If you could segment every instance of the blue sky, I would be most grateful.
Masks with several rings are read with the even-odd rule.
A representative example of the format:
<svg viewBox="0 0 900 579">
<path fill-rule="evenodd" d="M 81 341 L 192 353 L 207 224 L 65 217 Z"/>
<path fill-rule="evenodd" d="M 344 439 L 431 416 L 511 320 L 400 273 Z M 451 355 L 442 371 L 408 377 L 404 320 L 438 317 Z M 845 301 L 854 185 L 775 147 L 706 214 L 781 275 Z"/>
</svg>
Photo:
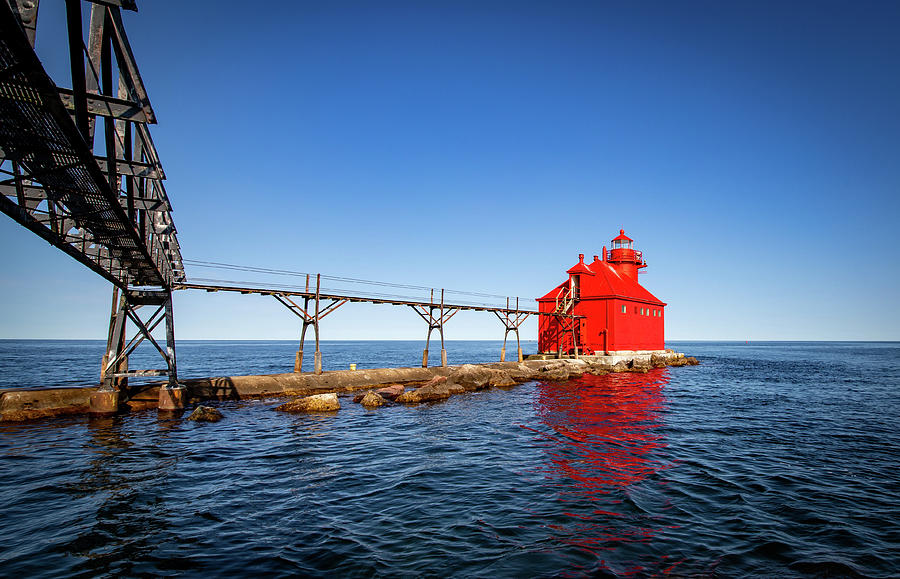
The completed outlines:
<svg viewBox="0 0 900 579">
<path fill-rule="evenodd" d="M 667 339 L 900 339 L 898 197 L 900 186 L 900 35 L 900 4 L 893 2 L 534 2 L 273 3 L 259 10 L 244 2 L 139 2 L 140 13 L 124 13 L 125 24 L 160 124 L 151 128 L 162 158 L 184 258 L 233 263 L 535 298 L 558 284 L 581 252 L 592 256 L 624 227 L 651 264 L 641 282 L 667 304 Z M 3 215 L 0 221 L 0 297 L 7 306 L 0 325 L 2 338 L 104 338 L 109 312 L 110 285 Z M 271 298 L 182 292 L 175 299 L 178 338 L 293 339 L 299 330 L 296 318 Z M 425 326 L 412 311 L 388 306 L 347 305 L 323 322 L 323 339 L 423 339 Z M 62 1 L 41 2 L 37 49 L 51 75 L 68 86 Z M 490 314 L 460 314 L 446 326 L 448 339 L 502 338 L 502 325 Z M 251 277 L 190 267 L 189 277 Z M 535 338 L 535 323 L 527 323 L 522 337 Z"/>
</svg>

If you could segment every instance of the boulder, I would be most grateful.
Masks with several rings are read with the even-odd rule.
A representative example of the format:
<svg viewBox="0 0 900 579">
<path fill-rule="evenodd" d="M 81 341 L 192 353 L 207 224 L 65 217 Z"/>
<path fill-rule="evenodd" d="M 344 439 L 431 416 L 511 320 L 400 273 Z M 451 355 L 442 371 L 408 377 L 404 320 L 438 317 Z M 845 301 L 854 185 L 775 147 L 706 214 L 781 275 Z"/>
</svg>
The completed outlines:
<svg viewBox="0 0 900 579">
<path fill-rule="evenodd" d="M 651 358 L 647 357 L 635 357 L 629 365 L 632 372 L 636 372 L 645 373 L 649 371 L 652 367 L 651 362 Z"/>
<path fill-rule="evenodd" d="M 490 371 L 489 386 L 502 387 L 513 386 L 517 384 L 516 380 L 512 378 L 511 373 L 504 369 L 491 369 Z"/>
<path fill-rule="evenodd" d="M 691 365 L 698 365 L 699 361 L 694 357 L 677 357 L 669 362 L 669 365 L 677 367 Z"/>
<path fill-rule="evenodd" d="M 610 372 L 617 373 L 630 371 L 629 363 L 624 360 L 621 360 L 615 364 L 610 368 Z"/>
<path fill-rule="evenodd" d="M 540 367 L 537 374 L 536 379 L 550 381 L 564 381 L 569 379 L 569 371 L 565 364 L 554 362 Z"/>
<path fill-rule="evenodd" d="M 295 413 L 318 412 L 330 412 L 339 410 L 340 404 L 337 395 L 333 393 L 308 396 L 296 399 L 276 407 L 276 410 Z"/>
<path fill-rule="evenodd" d="M 396 402 L 405 403 L 417 403 L 448 399 L 452 394 L 446 383 L 435 385 L 426 385 L 414 390 L 405 392 L 396 398 Z"/>
<path fill-rule="evenodd" d="M 217 422 L 223 418 L 223 414 L 217 409 L 205 406 L 197 406 L 192 413 L 188 416 L 188 420 L 203 422 Z"/>
<path fill-rule="evenodd" d="M 664 354 L 652 353 L 650 359 L 650 365 L 655 368 L 665 367 L 667 364 L 670 357 Z"/>
<path fill-rule="evenodd" d="M 455 394 L 465 393 L 466 389 L 462 386 L 451 381 L 445 376 L 435 376 L 433 379 L 417 389 L 405 392 L 395 399 L 396 402 L 407 403 L 416 403 L 446 399 Z"/>
<path fill-rule="evenodd" d="M 610 371 L 610 366 L 606 364 L 597 363 L 589 364 L 589 367 L 586 372 L 586 373 L 597 376 L 608 374 Z"/>
<path fill-rule="evenodd" d="M 387 402 L 382 396 L 377 393 L 373 391 L 370 391 L 364 395 L 360 402 L 361 405 L 368 408 L 372 408 L 379 407 L 383 405 Z"/>
<path fill-rule="evenodd" d="M 449 381 L 463 387 L 465 391 L 474 391 L 489 387 L 492 375 L 492 370 L 484 367 L 470 364 L 465 364 L 452 371 L 449 377 Z"/>
<path fill-rule="evenodd" d="M 524 363 L 520 363 L 515 366 L 510 368 L 506 368 L 505 370 L 514 381 L 518 382 L 525 382 L 530 380 L 535 377 L 537 373 L 536 370 Z"/>
<path fill-rule="evenodd" d="M 590 365 L 586 361 L 579 359 L 573 359 L 571 360 L 565 360 L 565 366 L 564 366 L 568 373 L 568 378 L 580 377 L 590 369 Z"/>
<path fill-rule="evenodd" d="M 404 385 L 400 384 L 392 384 L 376 390 L 375 393 L 388 400 L 393 400 L 403 393 L 405 389 Z"/>
<path fill-rule="evenodd" d="M 444 384 L 448 381 L 448 377 L 439 375 L 434 377 L 430 380 L 421 386 L 426 386 L 435 387 Z"/>
</svg>

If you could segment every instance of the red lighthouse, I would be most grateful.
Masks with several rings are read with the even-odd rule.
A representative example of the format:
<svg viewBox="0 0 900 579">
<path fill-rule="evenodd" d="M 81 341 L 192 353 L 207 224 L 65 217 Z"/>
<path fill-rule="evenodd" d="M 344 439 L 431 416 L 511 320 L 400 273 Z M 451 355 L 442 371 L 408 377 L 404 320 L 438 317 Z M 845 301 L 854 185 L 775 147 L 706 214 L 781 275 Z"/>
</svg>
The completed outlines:
<svg viewBox="0 0 900 579">
<path fill-rule="evenodd" d="M 664 351 L 664 304 L 638 283 L 638 271 L 647 266 L 641 252 L 634 249 L 632 240 L 621 231 L 611 242 L 611 251 L 603 246 L 602 257 L 596 255 L 590 264 L 585 263 L 583 254 L 579 254 L 579 262 L 567 271 L 569 278 L 538 300 L 541 313 L 556 314 L 540 316 L 538 350 L 542 353 L 598 355 L 640 351 Z"/>
</svg>

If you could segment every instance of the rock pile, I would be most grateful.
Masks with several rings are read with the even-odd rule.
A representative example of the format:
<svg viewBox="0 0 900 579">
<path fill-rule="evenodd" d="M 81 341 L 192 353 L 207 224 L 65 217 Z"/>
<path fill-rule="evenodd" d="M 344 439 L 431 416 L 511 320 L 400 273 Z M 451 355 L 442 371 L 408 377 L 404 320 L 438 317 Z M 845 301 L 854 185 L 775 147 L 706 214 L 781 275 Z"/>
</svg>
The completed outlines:
<svg viewBox="0 0 900 579">
<path fill-rule="evenodd" d="M 390 384 L 356 395 L 353 401 L 369 408 L 376 408 L 390 403 L 413 404 L 445 400 L 456 394 L 479 391 L 491 387 L 506 387 L 532 380 L 549 381 L 564 381 L 586 374 L 599 376 L 610 373 L 627 372 L 645 373 L 654 368 L 669 366 L 697 365 L 697 359 L 672 352 L 640 355 L 628 360 L 619 360 L 615 364 L 608 359 L 561 359 L 485 365 L 465 364 L 451 369 L 447 375 L 438 375 L 425 383 L 407 390 L 403 384 Z M 318 412 L 339 410 L 340 404 L 335 393 L 302 397 L 281 405 L 276 410 L 291 412 Z"/>
</svg>

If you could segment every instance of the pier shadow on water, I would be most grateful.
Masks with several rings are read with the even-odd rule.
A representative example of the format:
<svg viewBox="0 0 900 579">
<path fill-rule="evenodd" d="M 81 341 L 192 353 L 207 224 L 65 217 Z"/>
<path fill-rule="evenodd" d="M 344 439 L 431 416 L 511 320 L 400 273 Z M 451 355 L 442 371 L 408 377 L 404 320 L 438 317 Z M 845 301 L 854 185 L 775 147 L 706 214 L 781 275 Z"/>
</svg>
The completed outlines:
<svg viewBox="0 0 900 579">
<path fill-rule="evenodd" d="M 179 503 L 163 491 L 176 475 L 179 459 L 177 453 L 167 450 L 171 436 L 179 437 L 183 424 L 178 413 L 168 413 L 155 420 L 151 414 L 146 414 L 146 420 L 155 422 L 156 427 L 136 434 L 127 427 L 123 416 L 86 418 L 88 437 L 84 440 L 82 450 L 89 458 L 76 481 L 65 485 L 59 490 L 73 501 L 92 505 L 91 515 L 69 530 L 68 539 L 55 545 L 54 552 L 67 557 L 72 564 L 68 572 L 90 576 L 112 573 L 118 575 L 138 575 L 151 573 L 184 571 L 192 567 L 189 559 L 159 557 L 169 548 L 175 548 L 179 541 L 172 523 L 178 520 Z M 138 435 L 140 440 L 131 440 Z"/>
</svg>

